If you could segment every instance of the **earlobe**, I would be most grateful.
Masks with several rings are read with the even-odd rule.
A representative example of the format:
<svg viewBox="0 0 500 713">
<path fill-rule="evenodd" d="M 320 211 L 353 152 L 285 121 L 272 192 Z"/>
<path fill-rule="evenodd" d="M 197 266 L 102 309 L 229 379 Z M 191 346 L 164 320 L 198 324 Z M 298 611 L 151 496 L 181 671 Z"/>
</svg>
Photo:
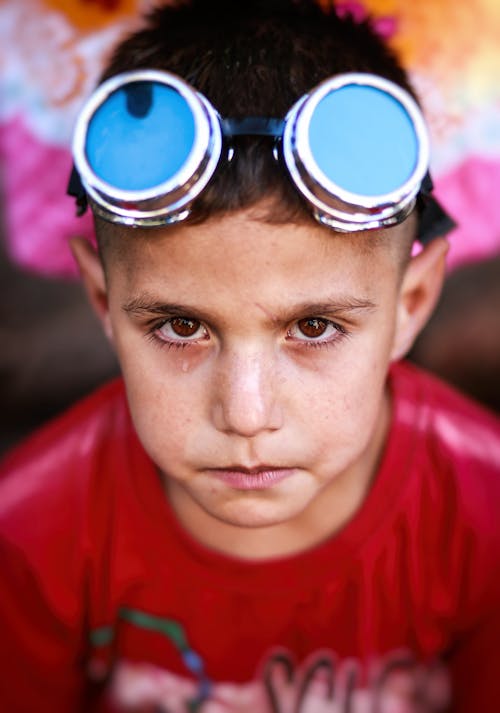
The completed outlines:
<svg viewBox="0 0 500 713">
<path fill-rule="evenodd" d="M 80 274 L 86 290 L 88 298 L 94 310 L 102 324 L 104 331 L 109 339 L 113 342 L 113 334 L 109 314 L 107 288 L 104 270 L 100 257 L 97 251 L 87 239 L 79 237 L 74 237 L 70 243 L 71 249 L 78 266 Z"/>
<path fill-rule="evenodd" d="M 396 327 L 391 357 L 392 361 L 402 358 L 411 348 L 417 336 L 426 323 L 432 313 L 439 298 L 445 275 L 446 267 L 446 256 L 449 246 L 448 241 L 444 238 L 437 238 L 427 245 L 423 249 L 418 255 L 412 257 L 405 271 L 400 288 L 398 301 Z"/>
</svg>

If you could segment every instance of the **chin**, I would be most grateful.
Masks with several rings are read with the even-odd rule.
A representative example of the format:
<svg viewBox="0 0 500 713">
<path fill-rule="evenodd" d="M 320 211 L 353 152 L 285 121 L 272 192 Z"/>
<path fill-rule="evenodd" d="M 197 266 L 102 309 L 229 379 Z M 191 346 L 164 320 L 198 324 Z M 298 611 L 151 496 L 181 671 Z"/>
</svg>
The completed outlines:
<svg viewBox="0 0 500 713">
<path fill-rule="evenodd" d="M 236 527 L 247 529 L 253 529 L 268 528 L 290 522 L 300 515 L 305 506 L 304 501 L 294 507 L 290 504 L 265 502 L 258 497 L 250 497 L 248 493 L 246 499 L 240 498 L 235 502 L 225 503 L 223 507 L 212 507 L 204 508 L 207 513 L 220 522 Z"/>
</svg>

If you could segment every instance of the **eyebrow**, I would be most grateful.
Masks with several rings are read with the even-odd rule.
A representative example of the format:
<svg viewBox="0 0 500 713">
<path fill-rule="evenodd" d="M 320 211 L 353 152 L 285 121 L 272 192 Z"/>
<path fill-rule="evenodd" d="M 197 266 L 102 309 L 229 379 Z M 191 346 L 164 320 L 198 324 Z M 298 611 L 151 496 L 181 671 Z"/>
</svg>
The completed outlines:
<svg viewBox="0 0 500 713">
<path fill-rule="evenodd" d="M 369 299 L 362 299 L 351 297 L 334 297 L 321 302 L 308 302 L 298 303 L 289 307 L 285 310 L 275 313 L 268 310 L 259 303 L 255 303 L 273 323 L 286 322 L 293 318 L 298 318 L 309 315 L 322 315 L 329 317 L 361 312 L 373 312 L 378 306 Z M 134 298 L 122 306 L 122 310 L 127 313 L 138 317 L 150 315 L 166 316 L 195 317 L 203 321 L 210 322 L 213 317 L 201 308 L 190 305 L 162 302 L 145 293 Z"/>
<path fill-rule="evenodd" d="M 206 322 L 211 318 L 204 310 L 194 306 L 175 303 L 168 303 L 160 301 L 146 294 L 143 294 L 122 305 L 122 311 L 139 317 L 147 315 L 170 316 L 168 317 L 177 316 L 182 317 L 191 316 L 199 318 Z"/>
</svg>

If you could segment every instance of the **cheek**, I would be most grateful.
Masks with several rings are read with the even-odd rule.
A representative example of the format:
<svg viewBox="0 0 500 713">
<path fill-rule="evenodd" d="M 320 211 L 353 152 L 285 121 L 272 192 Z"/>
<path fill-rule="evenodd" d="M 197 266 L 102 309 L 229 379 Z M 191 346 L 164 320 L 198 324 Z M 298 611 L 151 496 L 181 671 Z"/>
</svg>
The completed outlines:
<svg viewBox="0 0 500 713">
<path fill-rule="evenodd" d="M 317 441 L 321 441 L 325 449 L 329 444 L 344 445 L 347 449 L 362 447 L 367 443 L 376 426 L 385 385 L 387 368 L 386 347 L 379 353 L 373 348 L 350 350 L 345 355 L 326 364 L 315 374 L 302 382 L 304 388 L 301 410 L 304 425 Z"/>
<path fill-rule="evenodd" d="M 204 416 L 209 379 L 200 377 L 191 360 L 182 355 L 184 350 L 173 351 L 162 348 L 156 348 L 146 342 L 146 348 L 137 349 L 137 344 L 127 343 L 125 339 L 119 346 L 119 357 L 123 376 L 125 381 L 130 409 L 136 430 L 146 449 L 152 455 L 151 450 L 157 450 L 160 446 L 170 451 L 185 448 L 186 442 L 196 438 L 194 431 L 198 428 Z"/>
<path fill-rule="evenodd" d="M 192 444 L 197 442 L 203 418 L 203 403 L 195 390 L 183 388 L 182 380 L 174 379 L 152 384 L 128 378 L 127 391 L 132 419 L 139 438 L 152 459 L 161 467 L 165 465 L 166 459 L 173 464 L 182 460 L 192 451 Z"/>
</svg>

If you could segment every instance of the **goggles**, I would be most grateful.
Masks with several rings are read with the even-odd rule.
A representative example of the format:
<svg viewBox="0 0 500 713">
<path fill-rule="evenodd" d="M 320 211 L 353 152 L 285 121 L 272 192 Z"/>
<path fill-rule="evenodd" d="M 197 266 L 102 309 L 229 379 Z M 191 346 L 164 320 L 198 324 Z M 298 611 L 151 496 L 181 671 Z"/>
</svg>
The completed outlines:
<svg viewBox="0 0 500 713">
<path fill-rule="evenodd" d="M 100 85 L 84 106 L 77 120 L 73 143 L 74 169 L 67 192 L 76 197 L 82 213 L 88 197 L 95 212 L 107 221 L 134 226 L 159 226 L 183 220 L 189 215 L 192 204 L 209 182 L 221 160 L 231 160 L 234 150 L 231 144 L 233 137 L 245 135 L 274 137 L 274 158 L 282 162 L 296 188 L 308 203 L 316 220 L 338 231 L 349 232 L 386 227 L 402 222 L 413 209 L 422 195 L 434 213 L 431 228 L 436 234 L 447 230 L 454 224 L 429 195 L 432 186 L 428 172 L 429 142 L 425 123 L 419 107 L 407 92 L 389 80 L 367 73 L 349 73 L 334 76 L 322 82 L 293 105 L 284 119 L 257 117 L 238 119 L 222 118 L 207 99 L 179 77 L 166 71 L 137 70 L 115 76 Z"/>
</svg>

